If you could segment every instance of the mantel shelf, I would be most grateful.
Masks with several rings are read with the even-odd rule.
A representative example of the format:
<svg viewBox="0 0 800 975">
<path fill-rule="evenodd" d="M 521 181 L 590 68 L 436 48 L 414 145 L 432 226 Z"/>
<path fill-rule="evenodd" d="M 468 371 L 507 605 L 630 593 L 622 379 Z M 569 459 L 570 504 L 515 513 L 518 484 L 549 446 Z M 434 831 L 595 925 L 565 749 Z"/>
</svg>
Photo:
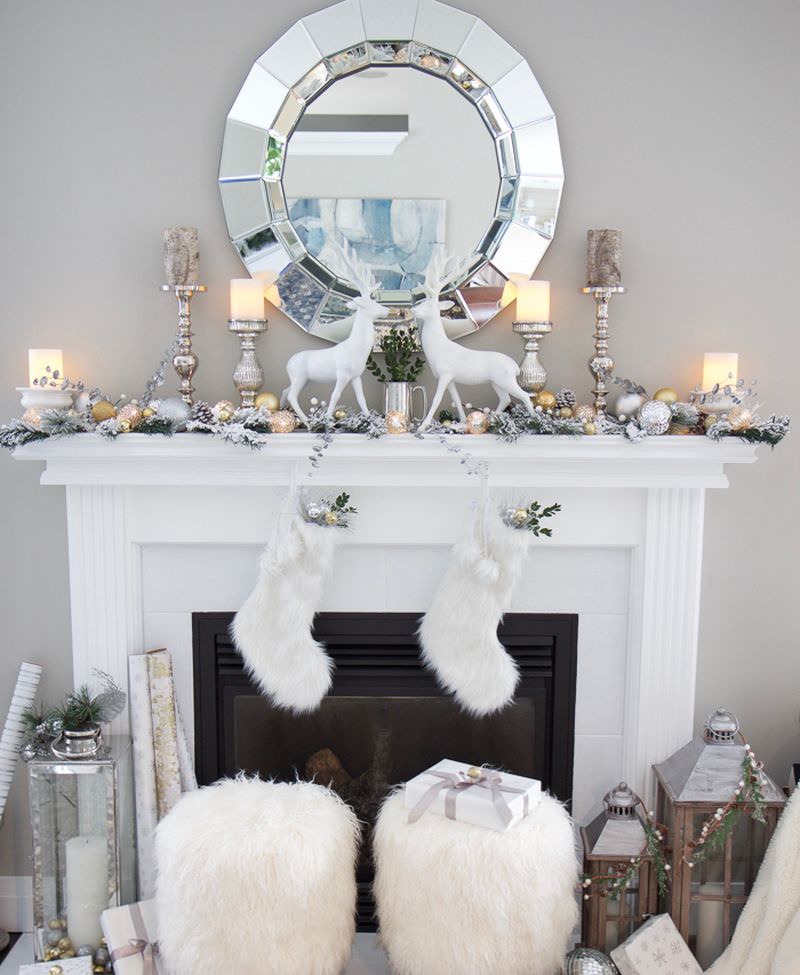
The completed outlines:
<svg viewBox="0 0 800 975">
<path fill-rule="evenodd" d="M 464 485 L 469 480 L 461 459 L 468 454 L 476 461 L 488 462 L 490 483 L 496 486 L 648 487 L 727 488 L 726 464 L 752 464 L 757 458 L 757 446 L 731 439 L 716 443 L 704 437 L 678 436 L 654 438 L 635 444 L 614 436 L 569 438 L 548 436 L 526 437 L 511 445 L 492 435 L 447 437 L 448 451 L 437 436 L 390 435 L 374 441 L 360 434 L 336 435 L 314 473 L 314 483 L 355 487 L 396 485 L 434 487 Z M 308 459 L 320 439 L 309 432 L 273 436 L 261 450 L 252 450 L 203 435 L 186 433 L 170 437 L 127 434 L 112 443 L 95 434 L 83 434 L 67 439 L 35 442 L 15 450 L 15 459 L 46 463 L 40 483 L 51 485 L 219 486 L 287 485 L 294 474 L 302 479 L 311 468 Z"/>
</svg>

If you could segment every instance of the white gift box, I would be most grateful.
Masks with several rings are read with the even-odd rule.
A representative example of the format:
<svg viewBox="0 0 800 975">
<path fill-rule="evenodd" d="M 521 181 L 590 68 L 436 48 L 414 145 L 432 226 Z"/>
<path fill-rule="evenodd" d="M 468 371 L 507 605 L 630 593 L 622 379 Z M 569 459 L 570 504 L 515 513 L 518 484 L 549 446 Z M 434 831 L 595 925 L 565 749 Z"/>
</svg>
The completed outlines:
<svg viewBox="0 0 800 975">
<path fill-rule="evenodd" d="M 164 967 L 159 958 L 157 946 L 157 929 L 155 901 L 151 899 L 104 911 L 101 917 L 101 925 L 113 963 L 115 975 L 164 975 Z"/>
<path fill-rule="evenodd" d="M 610 953 L 621 975 L 702 975 L 702 969 L 692 954 L 669 915 L 663 914 L 651 918 L 622 944 Z"/>
<path fill-rule="evenodd" d="M 430 812 L 463 822 L 503 832 L 515 825 L 541 800 L 541 785 L 539 781 L 486 768 L 471 766 L 467 763 L 444 759 L 405 784 L 404 805 L 409 811 L 409 822 L 413 823 L 426 813 Z"/>
<path fill-rule="evenodd" d="M 19 975 L 49 975 L 57 966 L 64 975 L 92 975 L 93 967 L 90 955 L 66 959 L 44 962 L 28 965 L 19 966 Z"/>
</svg>

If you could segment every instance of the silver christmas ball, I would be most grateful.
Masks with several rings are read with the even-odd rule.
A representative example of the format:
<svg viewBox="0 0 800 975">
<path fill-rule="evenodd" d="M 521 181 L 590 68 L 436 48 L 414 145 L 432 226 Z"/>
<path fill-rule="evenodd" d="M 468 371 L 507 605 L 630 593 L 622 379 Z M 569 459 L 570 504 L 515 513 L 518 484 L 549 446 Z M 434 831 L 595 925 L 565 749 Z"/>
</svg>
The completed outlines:
<svg viewBox="0 0 800 975">
<path fill-rule="evenodd" d="M 642 405 L 638 414 L 639 425 L 645 434 L 649 436 L 657 436 L 666 433 L 671 423 L 672 412 L 668 404 L 655 400 L 650 400 Z"/>
<path fill-rule="evenodd" d="M 307 514 L 309 519 L 314 520 L 318 519 L 322 513 L 322 512 L 319 506 L 314 504 L 310 504 L 307 509 Z"/>
<path fill-rule="evenodd" d="M 643 405 L 647 398 L 646 396 L 634 391 L 623 391 L 617 398 L 612 409 L 614 414 L 621 419 L 622 415 L 629 416 L 633 414 Z"/>
<path fill-rule="evenodd" d="M 619 975 L 616 965 L 603 953 L 594 949 L 586 948 L 576 948 L 567 955 L 564 970 L 564 975 Z"/>
<path fill-rule="evenodd" d="M 78 947 L 77 952 L 77 956 L 93 956 L 95 950 L 93 946 L 89 944 L 85 944 Z"/>
<path fill-rule="evenodd" d="M 191 411 L 191 407 L 181 399 L 177 397 L 171 397 L 158 401 L 157 410 L 157 414 L 160 419 L 165 419 L 173 422 L 178 429 L 185 426 L 190 417 Z"/>
<path fill-rule="evenodd" d="M 101 946 L 94 950 L 93 961 L 95 965 L 106 965 L 110 960 L 110 954 L 107 948 Z"/>
<path fill-rule="evenodd" d="M 37 751 L 35 745 L 31 742 L 26 742 L 21 747 L 19 752 L 21 760 L 26 763 L 29 762 L 36 757 Z"/>
</svg>

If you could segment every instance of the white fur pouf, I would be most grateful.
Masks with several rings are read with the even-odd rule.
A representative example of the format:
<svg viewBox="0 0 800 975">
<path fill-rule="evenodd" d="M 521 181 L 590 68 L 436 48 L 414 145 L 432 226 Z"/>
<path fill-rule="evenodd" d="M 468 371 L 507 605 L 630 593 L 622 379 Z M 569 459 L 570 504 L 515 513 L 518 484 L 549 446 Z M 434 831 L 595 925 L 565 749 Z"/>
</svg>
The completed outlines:
<svg viewBox="0 0 800 975">
<path fill-rule="evenodd" d="M 156 835 L 158 937 L 161 954 L 169 975 L 200 973 L 218 975 L 339 975 L 349 957 L 355 930 L 355 863 L 360 832 L 355 813 L 330 790 L 312 783 L 274 783 L 240 777 L 186 794 L 158 826 Z"/>
<path fill-rule="evenodd" d="M 555 975 L 561 971 L 570 935 L 578 919 L 576 892 L 578 869 L 571 820 L 560 803 L 546 795 L 525 819 L 504 833 L 455 821 L 431 812 L 409 825 L 401 791 L 385 800 L 373 838 L 376 867 L 375 893 L 382 941 L 397 975 Z"/>
</svg>

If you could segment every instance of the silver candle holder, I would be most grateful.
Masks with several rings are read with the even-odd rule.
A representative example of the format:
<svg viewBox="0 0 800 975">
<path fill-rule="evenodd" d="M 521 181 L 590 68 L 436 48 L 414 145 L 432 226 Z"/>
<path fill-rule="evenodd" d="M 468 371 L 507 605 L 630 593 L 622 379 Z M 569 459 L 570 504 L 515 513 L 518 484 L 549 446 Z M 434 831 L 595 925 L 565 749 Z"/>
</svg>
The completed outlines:
<svg viewBox="0 0 800 975">
<path fill-rule="evenodd" d="M 255 351 L 255 345 L 261 334 L 267 331 L 268 323 L 266 319 L 254 319 L 250 320 L 230 319 L 228 323 L 228 330 L 239 337 L 240 345 L 240 357 L 233 374 L 234 384 L 240 395 L 241 407 L 254 407 L 256 395 L 264 385 L 265 373 Z"/>
<path fill-rule="evenodd" d="M 172 292 L 177 299 L 178 309 L 177 351 L 173 357 L 173 366 L 180 380 L 178 390 L 182 400 L 188 405 L 192 405 L 192 395 L 194 391 L 192 380 L 199 361 L 192 348 L 191 313 L 191 300 L 194 294 L 207 292 L 207 287 L 197 284 L 166 284 L 161 286 L 162 292 Z"/>
<path fill-rule="evenodd" d="M 594 285 L 581 289 L 583 294 L 592 294 L 596 304 L 596 316 L 594 337 L 595 341 L 595 351 L 588 363 L 589 369 L 595 380 L 594 397 L 594 405 L 597 413 L 605 414 L 607 406 L 606 398 L 609 390 L 606 380 L 614 370 L 614 362 L 609 353 L 609 327 L 608 323 L 610 299 L 614 294 L 624 294 L 627 290 L 622 286 Z"/>
<path fill-rule="evenodd" d="M 532 322 L 516 321 L 512 323 L 512 330 L 524 338 L 524 354 L 520 364 L 521 370 L 519 380 L 520 385 L 526 392 L 536 393 L 545 388 L 547 381 L 547 373 L 539 357 L 540 346 L 544 336 L 552 331 L 553 323 L 549 321 Z"/>
</svg>

